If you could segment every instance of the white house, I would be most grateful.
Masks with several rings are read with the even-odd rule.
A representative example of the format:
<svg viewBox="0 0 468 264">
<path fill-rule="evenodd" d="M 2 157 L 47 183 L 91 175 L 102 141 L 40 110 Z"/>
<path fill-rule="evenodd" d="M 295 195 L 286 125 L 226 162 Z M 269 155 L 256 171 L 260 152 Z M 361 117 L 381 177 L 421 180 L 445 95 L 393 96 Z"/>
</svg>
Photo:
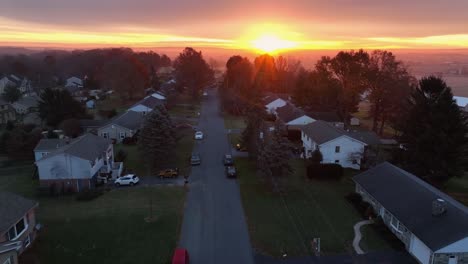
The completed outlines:
<svg viewBox="0 0 468 264">
<path fill-rule="evenodd" d="M 12 102 L 12 106 L 18 114 L 26 114 L 33 111 L 37 109 L 39 105 L 39 99 L 35 96 L 24 96 L 17 101 L 13 103 Z"/>
<path fill-rule="evenodd" d="M 128 111 L 114 118 L 105 124 L 97 128 L 97 135 L 107 139 L 111 139 L 115 141 L 120 143 L 126 138 L 131 138 L 135 136 L 139 131 L 143 125 L 144 120 L 144 116 L 137 112 L 132 111 Z"/>
<path fill-rule="evenodd" d="M 73 76 L 69 78 L 66 81 L 65 87 L 74 87 L 83 88 L 84 86 L 83 80 L 77 77 Z"/>
<path fill-rule="evenodd" d="M 275 95 L 271 95 L 264 98 L 265 107 L 268 113 L 276 114 L 276 109 L 284 106 L 289 102 L 285 99 Z"/>
<path fill-rule="evenodd" d="M 114 162 L 114 157 L 112 141 L 89 133 L 74 139 L 42 139 L 38 144 L 34 150 L 35 157 L 41 186 L 46 187 L 54 186 L 60 190 L 71 190 L 77 192 L 87 189 L 94 188 L 97 176 L 103 175 L 115 178 L 120 176 L 124 165 L 120 162 Z"/>
<path fill-rule="evenodd" d="M 9 86 L 12 86 L 16 87 L 23 93 L 30 91 L 31 85 L 29 80 L 25 78 L 21 78 L 15 75 L 11 74 L 11 75 L 4 76 L 4 77 L 0 79 L 0 94 L 4 93 L 5 88 Z"/>
<path fill-rule="evenodd" d="M 420 264 L 468 264 L 468 208 L 416 176 L 386 162 L 352 178 L 356 184 L 356 192 L 360 194 L 364 200 L 372 205 L 377 215 L 381 217 L 384 223 L 392 233 L 402 241 L 406 249 Z"/>
<path fill-rule="evenodd" d="M 162 94 L 158 92 L 154 92 L 156 93 L 152 93 L 151 96 L 159 100 L 164 100 L 162 101 L 166 100 L 166 96 L 165 96 Z"/>
<path fill-rule="evenodd" d="M 323 159 L 322 163 L 334 163 L 339 164 L 343 167 L 347 168 L 360 169 L 361 161 L 365 154 L 366 148 L 369 145 L 380 144 L 380 140 L 373 132 L 363 131 L 348 131 L 344 130 L 324 121 L 318 120 L 301 128 L 301 138 L 303 143 L 304 155 L 307 158 L 311 157 L 313 151 L 318 148 L 322 154 Z"/>
<path fill-rule="evenodd" d="M 138 112 L 144 115 L 152 111 L 157 105 L 161 105 L 164 104 L 162 100 L 156 99 L 155 97 L 151 96 L 146 96 L 144 99 L 138 102 L 129 108 L 128 111 L 131 111 Z"/>
<path fill-rule="evenodd" d="M 317 120 L 309 116 L 302 110 L 298 108 L 291 104 L 288 103 L 283 106 L 276 109 L 276 114 L 278 118 L 284 122 L 286 126 L 300 127 L 311 123 L 316 121 Z"/>
<path fill-rule="evenodd" d="M 456 103 L 462 111 L 468 112 L 468 98 L 466 97 L 457 96 L 453 96 L 453 100 L 454 99 Z"/>
</svg>

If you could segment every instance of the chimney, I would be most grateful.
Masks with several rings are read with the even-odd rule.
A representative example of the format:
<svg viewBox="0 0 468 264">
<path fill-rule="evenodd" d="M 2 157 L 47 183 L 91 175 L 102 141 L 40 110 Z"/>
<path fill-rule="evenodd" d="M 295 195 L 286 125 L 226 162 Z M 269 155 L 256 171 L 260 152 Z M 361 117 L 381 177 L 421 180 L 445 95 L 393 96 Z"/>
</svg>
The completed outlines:
<svg viewBox="0 0 468 264">
<path fill-rule="evenodd" d="M 447 210 L 446 206 L 446 202 L 442 199 L 438 198 L 432 202 L 432 215 L 435 216 L 439 216 L 443 215 L 446 211 Z"/>
</svg>

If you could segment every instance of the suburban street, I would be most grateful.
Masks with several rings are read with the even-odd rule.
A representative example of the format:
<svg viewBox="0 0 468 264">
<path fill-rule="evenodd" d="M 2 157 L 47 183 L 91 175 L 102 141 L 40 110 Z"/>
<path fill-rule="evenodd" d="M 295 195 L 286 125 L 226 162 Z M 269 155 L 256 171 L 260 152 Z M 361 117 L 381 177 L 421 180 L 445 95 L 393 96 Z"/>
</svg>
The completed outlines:
<svg viewBox="0 0 468 264">
<path fill-rule="evenodd" d="M 223 155 L 230 152 L 230 148 L 227 138 L 223 119 L 219 110 L 219 105 L 216 91 L 209 90 L 209 96 L 204 98 L 198 127 L 204 132 L 204 139 L 196 142 L 194 149 L 201 157 L 201 166 L 193 166 L 189 181 L 189 186 L 182 227 L 180 246 L 186 248 L 190 255 L 190 263 L 214 264 L 219 263 L 231 264 L 250 264 L 254 263 L 248 231 L 240 196 L 239 188 L 236 180 L 226 178 L 222 161 Z"/>
</svg>

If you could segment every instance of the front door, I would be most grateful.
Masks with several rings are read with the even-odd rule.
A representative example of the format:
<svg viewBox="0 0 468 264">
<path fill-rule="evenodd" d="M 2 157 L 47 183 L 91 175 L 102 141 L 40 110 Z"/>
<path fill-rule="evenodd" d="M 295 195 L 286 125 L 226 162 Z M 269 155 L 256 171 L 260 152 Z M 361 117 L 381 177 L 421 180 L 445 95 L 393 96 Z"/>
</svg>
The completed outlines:
<svg viewBox="0 0 468 264">
<path fill-rule="evenodd" d="M 458 262 L 458 257 L 456 256 L 450 256 L 448 264 L 457 264 Z"/>
</svg>

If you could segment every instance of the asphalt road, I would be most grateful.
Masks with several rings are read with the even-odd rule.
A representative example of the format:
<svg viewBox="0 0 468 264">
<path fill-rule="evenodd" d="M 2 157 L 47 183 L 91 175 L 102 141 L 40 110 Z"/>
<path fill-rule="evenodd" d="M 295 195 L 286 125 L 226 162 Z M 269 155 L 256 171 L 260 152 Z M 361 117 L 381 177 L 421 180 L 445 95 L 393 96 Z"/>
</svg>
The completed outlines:
<svg viewBox="0 0 468 264">
<path fill-rule="evenodd" d="M 224 122 L 218 107 L 217 95 L 215 91 L 209 91 L 209 95 L 203 101 L 198 128 L 206 134 L 204 139 L 196 142 L 194 151 L 199 153 L 201 157 L 201 165 L 193 167 L 189 180 L 189 188 L 182 227 L 180 246 L 188 250 L 190 257 L 190 263 L 199 264 L 254 264 L 253 254 L 243 209 L 238 185 L 236 180 L 226 178 L 222 161 L 222 155 L 231 152 L 224 126 Z"/>
</svg>

